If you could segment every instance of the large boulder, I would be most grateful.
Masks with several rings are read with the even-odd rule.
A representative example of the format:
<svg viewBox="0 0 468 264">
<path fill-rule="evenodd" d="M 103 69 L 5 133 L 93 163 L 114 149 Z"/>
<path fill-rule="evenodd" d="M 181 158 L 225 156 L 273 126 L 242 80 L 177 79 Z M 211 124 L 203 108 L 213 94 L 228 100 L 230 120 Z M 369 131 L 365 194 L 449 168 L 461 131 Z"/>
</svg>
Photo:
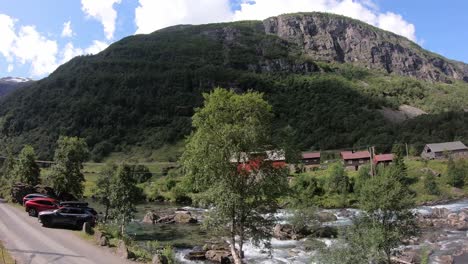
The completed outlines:
<svg viewBox="0 0 468 264">
<path fill-rule="evenodd" d="M 230 251 L 226 250 L 210 250 L 206 252 L 205 257 L 206 259 L 210 261 L 224 264 L 228 264 L 232 263 L 231 258 L 232 255 Z"/>
<path fill-rule="evenodd" d="M 326 226 L 325 226 L 317 229 L 313 232 L 316 237 L 321 238 L 336 238 L 338 235 L 338 231 L 336 227 Z"/>
<path fill-rule="evenodd" d="M 447 218 L 450 213 L 450 210 L 446 208 L 435 208 L 432 210 L 431 217 L 432 218 Z"/>
<path fill-rule="evenodd" d="M 321 222 L 332 222 L 337 220 L 337 218 L 334 213 L 323 211 L 317 214 L 318 220 Z"/>
<path fill-rule="evenodd" d="M 156 222 L 159 218 L 159 216 L 158 216 L 152 211 L 148 211 L 144 217 L 142 222 L 145 223 L 155 224 Z"/>
<path fill-rule="evenodd" d="M 116 254 L 120 257 L 124 259 L 129 259 L 133 257 L 133 253 L 130 251 L 129 250 L 127 246 L 123 240 L 119 240 L 117 247 Z"/>
<path fill-rule="evenodd" d="M 208 250 L 204 250 L 204 248 L 200 247 L 194 247 L 189 253 L 184 256 L 184 258 L 193 261 L 197 261 L 206 260 L 206 256 L 205 255 L 207 251 Z"/>
<path fill-rule="evenodd" d="M 94 233 L 94 238 L 96 242 L 99 246 L 107 246 L 109 245 L 109 241 L 107 237 L 100 230 L 96 229 Z"/>
<path fill-rule="evenodd" d="M 177 223 L 187 224 L 190 223 L 196 223 L 198 222 L 197 219 L 193 218 L 190 212 L 186 211 L 177 211 L 174 217 L 174 221 Z"/>
<path fill-rule="evenodd" d="M 273 231 L 273 237 L 280 240 L 298 240 L 304 238 L 305 236 L 304 234 L 295 232 L 295 231 L 292 225 L 288 224 L 276 224 Z"/>
<path fill-rule="evenodd" d="M 160 255 L 161 254 L 157 254 L 153 256 L 152 261 L 151 263 L 154 264 L 168 264 L 169 262 L 166 256 Z"/>
</svg>

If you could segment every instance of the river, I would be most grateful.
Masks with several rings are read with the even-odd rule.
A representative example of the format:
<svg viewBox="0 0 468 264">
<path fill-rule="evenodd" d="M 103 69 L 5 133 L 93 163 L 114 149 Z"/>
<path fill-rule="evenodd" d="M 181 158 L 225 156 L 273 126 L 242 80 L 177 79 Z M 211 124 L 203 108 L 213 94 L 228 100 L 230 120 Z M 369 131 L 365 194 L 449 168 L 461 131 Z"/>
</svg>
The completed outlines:
<svg viewBox="0 0 468 264">
<path fill-rule="evenodd" d="M 246 263 L 261 264 L 288 264 L 311 263 L 311 259 L 315 251 L 306 250 L 306 245 L 307 239 L 297 241 L 293 240 L 282 240 L 272 239 L 272 252 L 271 256 L 266 249 L 254 247 L 251 243 L 245 243 L 245 259 Z M 467 231 L 445 230 L 437 230 L 443 233 L 442 237 L 435 241 L 422 241 L 420 245 L 407 247 L 417 247 L 426 246 L 431 248 L 435 248 L 430 257 L 430 263 L 436 263 L 436 257 L 442 255 L 450 255 L 465 245 L 468 245 Z M 468 208 L 468 198 L 450 203 L 433 206 L 422 206 L 418 207 L 414 210 L 421 214 L 430 214 L 434 208 L 446 208 L 453 212 L 459 212 L 460 210 Z M 342 226 L 352 224 L 352 218 L 359 214 L 359 210 L 353 209 L 344 210 L 323 210 L 331 212 L 337 216 L 337 221 L 325 223 L 327 225 Z M 188 264 L 205 263 L 200 261 L 190 261 L 183 258 L 191 249 L 177 249 L 176 256 L 179 262 Z M 283 210 L 277 214 L 278 221 L 282 223 L 287 222 L 291 214 Z M 332 239 L 321 239 L 327 246 L 332 247 L 335 241 Z M 456 258 L 456 263 L 467 263 L 463 257 Z"/>
</svg>

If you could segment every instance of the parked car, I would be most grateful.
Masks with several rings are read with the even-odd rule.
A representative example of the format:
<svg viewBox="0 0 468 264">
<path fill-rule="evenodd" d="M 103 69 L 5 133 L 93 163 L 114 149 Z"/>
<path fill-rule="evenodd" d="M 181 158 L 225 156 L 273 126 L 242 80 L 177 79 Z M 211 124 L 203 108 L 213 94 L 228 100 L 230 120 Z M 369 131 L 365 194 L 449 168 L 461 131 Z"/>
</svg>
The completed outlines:
<svg viewBox="0 0 468 264">
<path fill-rule="evenodd" d="M 41 222 L 44 227 L 61 226 L 68 226 L 78 228 L 82 228 L 83 224 L 86 222 L 90 223 L 93 227 L 95 224 L 95 217 L 84 208 L 72 207 L 63 207 L 56 210 L 50 211 L 46 211 L 40 212 L 38 218 L 39 222 Z"/>
<path fill-rule="evenodd" d="M 26 211 L 31 216 L 38 216 L 38 213 L 43 211 L 54 210 L 59 208 L 59 205 L 57 200 L 52 198 L 36 198 L 26 202 L 24 206 Z"/>
<path fill-rule="evenodd" d="M 51 198 L 47 195 L 41 194 L 34 193 L 36 194 L 29 194 L 23 197 L 23 207 L 27 201 L 37 198 Z"/>
<path fill-rule="evenodd" d="M 92 214 L 96 217 L 98 213 L 92 208 L 88 206 L 90 205 L 86 202 L 72 201 L 62 201 L 64 202 L 60 202 L 60 206 L 63 207 L 68 207 L 83 208 L 87 211 Z"/>
</svg>

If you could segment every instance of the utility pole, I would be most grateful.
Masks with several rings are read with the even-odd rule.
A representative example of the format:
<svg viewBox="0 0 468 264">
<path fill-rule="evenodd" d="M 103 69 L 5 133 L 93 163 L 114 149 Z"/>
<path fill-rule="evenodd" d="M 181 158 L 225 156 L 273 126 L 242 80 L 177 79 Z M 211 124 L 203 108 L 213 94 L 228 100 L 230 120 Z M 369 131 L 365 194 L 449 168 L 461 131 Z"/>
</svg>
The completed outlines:
<svg viewBox="0 0 468 264">
<path fill-rule="evenodd" d="M 372 178 L 375 175 L 374 170 L 373 162 L 374 158 L 374 146 L 367 148 L 369 149 L 370 157 L 370 172 Z"/>
</svg>

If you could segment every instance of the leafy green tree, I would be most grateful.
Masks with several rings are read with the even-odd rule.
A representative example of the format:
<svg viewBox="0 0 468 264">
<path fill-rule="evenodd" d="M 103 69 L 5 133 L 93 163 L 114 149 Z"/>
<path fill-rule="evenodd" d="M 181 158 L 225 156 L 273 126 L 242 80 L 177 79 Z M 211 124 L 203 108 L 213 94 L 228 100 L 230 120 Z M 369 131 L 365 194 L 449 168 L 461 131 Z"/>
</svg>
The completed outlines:
<svg viewBox="0 0 468 264">
<path fill-rule="evenodd" d="M 414 214 L 410 210 L 414 205 L 413 198 L 408 188 L 394 178 L 392 174 L 383 170 L 382 174 L 369 180 L 362 190 L 359 199 L 360 207 L 365 213 L 363 217 L 363 221 L 372 232 L 369 234 L 374 234 L 372 243 L 377 251 L 383 253 L 388 264 L 391 263 L 390 259 L 392 250 L 402 243 L 402 241 L 416 234 L 418 229 L 416 223 Z"/>
<path fill-rule="evenodd" d="M 13 178 L 12 175 L 16 162 L 16 160 L 10 147 L 7 147 L 6 149 L 7 155 L 6 153 L 6 158 L 3 163 L 1 171 L 1 174 L 3 178 L 9 180 Z"/>
<path fill-rule="evenodd" d="M 87 160 L 89 154 L 87 145 L 84 139 L 76 137 L 67 137 L 61 136 L 57 142 L 57 147 L 55 151 L 54 160 L 55 164 L 51 167 L 51 172 L 48 176 L 48 181 L 59 196 L 64 193 L 69 193 L 77 197 L 81 197 L 84 189 L 83 182 L 85 181 L 83 173 L 81 171 L 83 168 L 83 162 Z"/>
<path fill-rule="evenodd" d="M 358 194 L 363 186 L 364 186 L 367 181 L 371 178 L 370 171 L 370 166 L 368 165 L 364 165 L 359 168 L 358 174 L 355 181 L 354 188 L 354 192 Z"/>
<path fill-rule="evenodd" d="M 137 184 L 136 180 L 133 176 L 133 166 L 125 164 L 121 164 L 118 168 L 113 178 L 109 189 L 113 190 L 109 194 L 109 200 L 112 214 L 117 220 L 119 222 L 121 235 L 124 236 L 125 234 L 125 228 L 126 224 L 130 222 L 133 217 L 136 210 L 135 204 L 139 201 L 141 194 L 141 190 L 135 185 Z"/>
<path fill-rule="evenodd" d="M 405 156 L 405 145 L 403 144 L 395 144 L 392 149 L 392 153 L 394 155 L 392 167 L 393 165 L 396 169 L 398 176 L 399 179 L 404 183 L 408 175 L 407 174 L 407 168 L 404 160 Z"/>
<path fill-rule="evenodd" d="M 342 164 L 335 163 L 337 164 L 333 164 L 330 168 L 330 171 L 328 177 L 328 190 L 330 193 L 347 194 L 350 185 L 348 176 L 347 175 Z"/>
<path fill-rule="evenodd" d="M 431 195 L 438 195 L 440 194 L 440 190 L 437 184 L 435 176 L 432 173 L 428 172 L 424 177 L 423 182 L 424 188 L 427 193 Z"/>
<path fill-rule="evenodd" d="M 147 166 L 139 164 L 137 164 L 132 166 L 133 168 L 133 174 L 137 182 L 138 183 L 142 183 L 148 181 L 152 176 L 152 174 Z"/>
<path fill-rule="evenodd" d="M 465 182 L 465 176 L 468 172 L 468 167 L 463 159 L 455 160 L 451 157 L 450 156 L 447 164 L 447 168 L 448 184 L 449 184 L 454 187 L 461 188 L 464 186 Z"/>
<path fill-rule="evenodd" d="M 34 150 L 32 146 L 27 145 L 23 147 L 23 148 L 19 154 L 17 160 L 14 165 L 12 174 L 14 179 L 19 182 L 28 184 L 34 186 L 40 183 L 40 169 L 36 162 L 36 156 Z"/>
<path fill-rule="evenodd" d="M 248 92 L 244 94 L 237 94 L 231 91 L 218 88 L 209 94 L 204 94 L 205 101 L 203 107 L 198 109 L 193 117 L 193 126 L 195 130 L 188 139 L 185 151 L 182 157 L 182 163 L 187 175 L 196 191 L 201 192 L 200 199 L 214 206 L 205 224 L 215 230 L 228 231 L 230 239 L 231 251 L 234 257 L 235 263 L 240 263 L 243 256 L 243 243 L 250 238 L 256 245 L 263 243 L 270 247 L 271 229 L 275 223 L 273 214 L 278 207 L 277 199 L 287 191 L 287 169 L 273 166 L 271 162 L 265 161 L 264 153 L 273 148 L 271 138 L 271 121 L 272 117 L 271 106 L 262 98 L 262 94 L 254 92 Z"/>
<path fill-rule="evenodd" d="M 352 225 L 343 232 L 340 237 L 340 243 L 336 244 L 332 250 L 326 248 L 320 250 L 319 259 L 319 263 L 331 263 L 335 264 L 342 263 L 348 264 L 361 263 L 383 263 L 392 264 L 391 259 L 392 251 L 400 245 L 405 239 L 418 234 L 418 228 L 416 223 L 415 216 L 411 211 L 414 205 L 413 197 L 407 187 L 395 179 L 392 173 L 387 172 L 388 168 L 385 168 L 375 177 L 370 178 L 362 187 L 359 197 L 359 206 L 362 210 L 362 214 L 354 220 Z"/>
<path fill-rule="evenodd" d="M 316 178 L 305 174 L 300 174 L 295 177 L 292 183 L 291 188 L 292 193 L 291 197 L 293 201 L 292 201 L 294 206 L 298 206 L 302 205 L 309 206 L 314 206 L 314 197 L 323 194 L 323 190 Z"/>
<path fill-rule="evenodd" d="M 113 178 L 116 173 L 117 169 L 116 165 L 112 163 L 108 163 L 103 170 L 99 173 L 98 178 L 96 183 L 96 187 L 93 192 L 94 197 L 102 204 L 105 206 L 104 221 L 106 223 L 109 215 L 109 210 L 111 205 L 109 196 L 112 191 L 112 184 Z"/>
</svg>

